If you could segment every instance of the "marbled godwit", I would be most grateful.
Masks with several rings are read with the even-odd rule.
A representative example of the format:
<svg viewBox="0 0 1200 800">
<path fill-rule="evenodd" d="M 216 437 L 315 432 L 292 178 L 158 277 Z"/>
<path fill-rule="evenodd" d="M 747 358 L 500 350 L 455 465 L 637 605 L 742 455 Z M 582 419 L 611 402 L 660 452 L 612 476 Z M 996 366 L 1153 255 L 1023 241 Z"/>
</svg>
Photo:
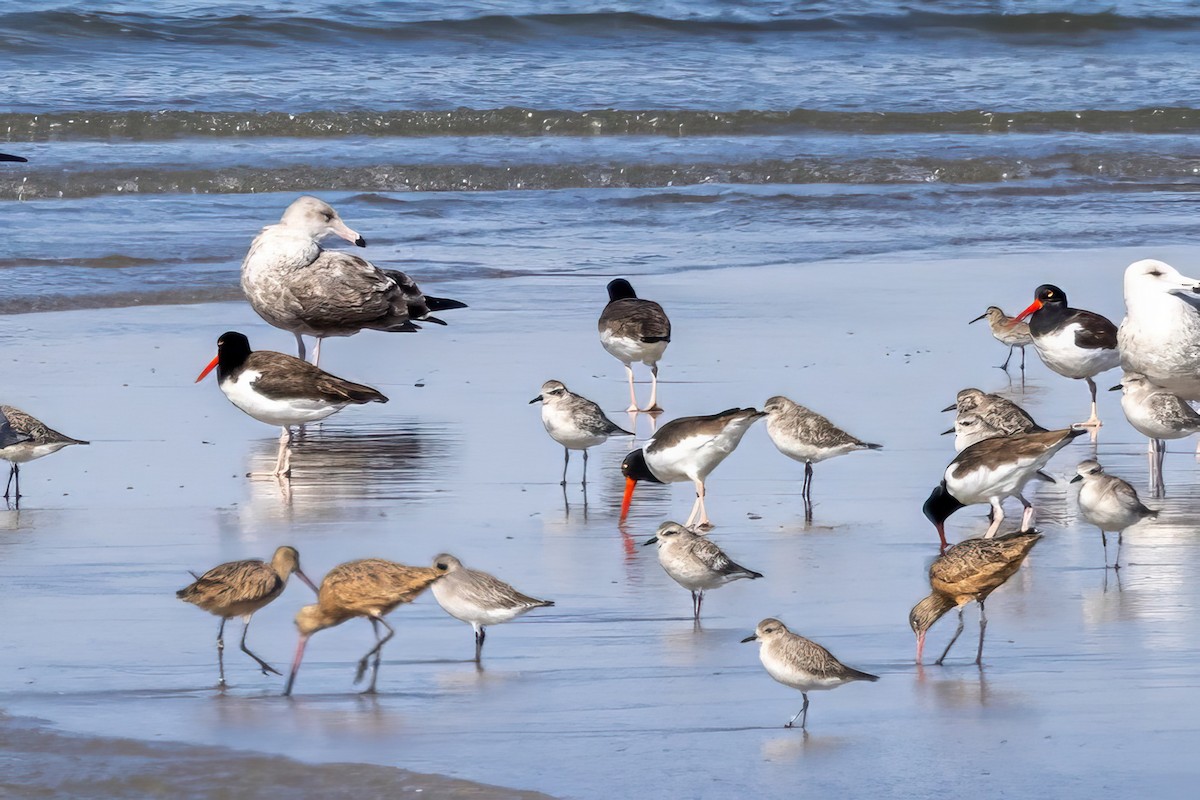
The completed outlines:
<svg viewBox="0 0 1200 800">
<path fill-rule="evenodd" d="M 705 479 L 738 445 L 751 424 L 766 414 L 753 408 L 734 408 L 712 415 L 679 418 L 664 425 L 645 446 L 629 453 L 622 463 L 622 471 L 627 479 L 620 518 L 622 522 L 627 516 L 636 483 L 642 479 L 657 483 L 670 483 L 691 480 L 696 488 L 696 500 L 685 525 L 703 527 L 711 525 L 704 506 Z"/>
<path fill-rule="evenodd" d="M 434 569 L 444 577 L 432 584 L 431 590 L 438 604 L 451 616 L 472 626 L 475 636 L 475 661 L 480 662 L 487 627 L 510 621 L 536 608 L 554 606 L 554 602 L 530 597 L 485 572 L 466 568 L 454 555 L 440 554 L 434 559 Z"/>
<path fill-rule="evenodd" d="M 610 421 L 597 404 L 571 391 L 560 381 L 550 380 L 543 384 L 539 395 L 529 402 L 542 404 L 541 416 L 545 429 L 552 438 L 564 447 L 564 466 L 561 485 L 565 487 L 570 450 L 582 450 L 584 463 L 582 484 L 586 487 L 587 452 L 589 448 L 603 443 L 612 435 L 635 435 Z"/>
<path fill-rule="evenodd" d="M 1200 280 L 1184 276 L 1162 261 L 1149 259 L 1133 263 L 1125 270 L 1124 285 L 1126 315 L 1120 326 L 1117 337 L 1122 365 L 1126 371 L 1144 374 L 1153 383 L 1188 400 L 1200 400 Z"/>
<path fill-rule="evenodd" d="M 827 650 L 814 642 L 789 631 L 785 624 L 775 618 L 766 618 L 759 623 L 754 634 L 743 639 L 742 643 L 760 640 L 759 657 L 768 674 L 778 682 L 802 692 L 803 704 L 801 709 L 784 727 L 792 728 L 797 718 L 801 719 L 800 729 L 805 729 L 809 700 L 807 696 L 809 691 L 831 690 L 851 681 L 877 681 L 879 677 L 844 665 Z"/>
<path fill-rule="evenodd" d="M 926 634 L 930 627 L 950 609 L 958 607 L 958 626 L 946 649 L 935 663 L 940 665 L 963 630 L 963 607 L 974 599 L 980 606 L 980 635 L 976 663 L 980 665 L 987 621 L 984 608 L 986 598 L 1015 574 L 1031 549 L 1043 536 L 1033 530 L 1009 534 L 993 539 L 969 539 L 952 546 L 934 561 L 929 568 L 930 594 L 912 608 L 909 618 L 910 625 L 917 638 L 916 661 L 921 664 Z"/>
<path fill-rule="evenodd" d="M 1021 531 L 1029 529 L 1034 513 L 1033 506 L 1022 494 L 1024 486 L 1036 477 L 1050 482 L 1054 480 L 1040 471 L 1054 455 L 1073 439 L 1086 432 L 1078 429 L 1064 429 L 1039 433 L 1019 434 L 982 441 L 963 450 L 947 467 L 942 481 L 931 493 L 923 507 L 923 513 L 937 528 L 943 551 L 948 546 L 943 525 L 948 517 L 965 506 L 980 503 L 990 503 L 993 510 L 992 522 L 984 538 L 993 538 L 1004 517 L 1002 500 L 1007 497 L 1017 497 L 1024 507 Z"/>
<path fill-rule="evenodd" d="M 1082 482 L 1078 498 L 1080 510 L 1085 520 L 1100 529 L 1104 548 L 1106 569 L 1108 567 L 1106 531 L 1118 531 L 1118 546 L 1113 568 L 1120 570 L 1119 558 L 1124 530 L 1147 518 L 1156 518 L 1159 513 L 1142 504 L 1135 489 L 1127 482 L 1117 477 L 1105 474 L 1102 466 L 1094 460 L 1084 460 L 1077 467 L 1077 476 L 1071 479 L 1071 483 Z"/>
<path fill-rule="evenodd" d="M 660 525 L 655 535 L 645 542 L 644 546 L 657 544 L 657 556 L 660 564 L 669 577 L 691 593 L 693 606 L 694 622 L 699 623 L 704 591 L 717 588 L 738 579 L 755 579 L 763 577 L 761 573 L 745 568 L 734 562 L 712 541 L 706 537 L 693 532 L 675 522 L 667 521 Z"/>
<path fill-rule="evenodd" d="M 72 438 L 50 428 L 40 421 L 26 413 L 12 406 L 0 405 L 0 414 L 5 420 L 11 431 L 9 444 L 0 447 L 0 459 L 10 462 L 10 471 L 4 495 L 5 500 L 9 499 L 11 488 L 18 503 L 21 496 L 19 482 L 19 465 L 54 453 L 70 445 L 86 445 L 90 442 Z"/>
<path fill-rule="evenodd" d="M 1121 407 L 1131 426 L 1149 439 L 1148 450 L 1152 491 L 1155 496 L 1160 496 L 1166 491 L 1162 475 L 1163 461 L 1166 450 L 1166 440 L 1184 438 L 1200 431 L 1200 415 L 1181 397 L 1153 383 L 1141 373 L 1125 372 L 1120 384 L 1111 388 L 1111 391 L 1122 391 Z"/>
<path fill-rule="evenodd" d="M 1020 369 L 1023 375 L 1025 368 L 1025 347 L 1032 344 L 1032 338 L 1028 324 L 1017 320 L 1005 314 L 1003 310 L 995 306 L 989 306 L 985 313 L 970 321 L 969 325 L 986 318 L 992 335 L 996 340 L 1009 347 L 1008 356 L 1003 364 L 998 366 L 1007 372 L 1014 348 L 1020 347 L 1021 352 L 1021 360 Z"/>
<path fill-rule="evenodd" d="M 615 279 L 607 285 L 609 300 L 599 319 L 598 326 L 601 343 L 605 350 L 622 362 L 625 367 L 629 384 L 631 403 L 627 411 L 633 413 L 639 411 L 634 388 L 633 362 L 640 361 L 651 368 L 652 390 L 649 405 L 643 410 L 649 412 L 661 411 L 657 404 L 657 387 L 658 363 L 671 339 L 671 324 L 661 306 L 656 302 L 638 298 L 629 281 L 625 279 Z"/>
<path fill-rule="evenodd" d="M 347 226 L 332 207 L 315 197 L 302 196 L 287 208 L 279 223 L 265 227 L 252 244 L 242 264 L 241 287 L 254 310 L 271 325 L 292 332 L 297 340 L 299 357 L 305 359 L 304 335 L 316 337 L 314 364 L 318 364 L 322 339 L 332 336 L 351 336 L 365 329 L 393 332 L 419 331 L 413 320 L 444 324 L 442 320 L 430 316 L 431 312 L 466 307 L 463 302 L 423 295 L 415 282 L 403 272 L 382 269 L 350 253 L 323 249 L 317 242 L 330 235 L 337 236 L 363 248 L 366 241 Z"/>
<path fill-rule="evenodd" d="M 221 618 L 217 641 L 220 687 L 226 684 L 223 661 L 223 630 L 227 619 L 242 617 L 244 625 L 240 649 L 258 663 L 264 675 L 269 673 L 282 674 L 248 649 L 246 639 L 252 615 L 271 602 L 284 591 L 289 577 L 293 572 L 316 593 L 317 588 L 301 569 L 297 550 L 289 546 L 280 546 L 275 552 L 269 565 L 258 559 L 234 561 L 222 564 L 210 569 L 189 585 L 175 592 L 177 597 Z"/>
<path fill-rule="evenodd" d="M 976 388 L 966 388 L 958 393 L 956 403 L 946 407 L 943 411 L 957 410 L 955 426 L 942 434 L 955 433 L 955 445 L 957 452 L 985 439 L 1011 435 L 1017 433 L 1029 433 L 1044 432 L 1046 429 L 1037 424 L 1028 413 L 1017 404 L 999 395 L 986 393 Z"/>
<path fill-rule="evenodd" d="M 763 410 L 767 415 L 767 432 L 771 440 L 779 451 L 790 458 L 804 463 L 805 469 L 802 491 L 802 498 L 807 519 L 811 520 L 812 512 L 811 489 L 814 463 L 855 451 L 868 449 L 875 450 L 882 449 L 882 445 L 863 441 L 836 426 L 825 417 L 783 396 L 774 396 L 767 400 Z"/>
<path fill-rule="evenodd" d="M 251 351 L 247 337 L 238 332 L 227 332 L 218 339 L 218 354 L 195 381 L 200 382 L 216 367 L 220 389 L 236 407 L 261 422 L 283 427 L 274 475 L 287 475 L 290 471 L 291 426 L 323 420 L 350 404 L 385 403 L 389 400 L 375 389 L 338 378 L 300 359 L 270 351 Z"/>
<path fill-rule="evenodd" d="M 1117 327 L 1106 318 L 1093 312 L 1069 307 L 1065 292 L 1057 286 L 1046 284 L 1036 288 L 1034 302 L 1015 318 L 1019 320 L 1029 316 L 1029 326 L 1035 348 L 1044 362 L 1052 371 L 1069 378 L 1086 380 L 1091 394 L 1091 414 L 1086 422 L 1078 424 L 1082 427 L 1097 428 L 1102 424 L 1097 416 L 1095 375 L 1120 366 L 1120 355 L 1117 349 Z"/>
<path fill-rule="evenodd" d="M 365 693 L 375 693 L 382 646 L 396 634 L 383 618 L 398 606 L 412 601 L 445 573 L 433 568 L 411 566 L 381 559 L 364 559 L 344 563 L 331 570 L 322 581 L 316 604 L 306 606 L 299 611 L 295 620 L 300 636 L 294 660 L 283 695 L 290 695 L 308 640 L 315 632 L 338 625 L 352 618 L 364 617 L 370 620 L 378 642 L 358 662 L 354 683 L 359 684 L 374 657 L 370 684 Z M 379 625 L 388 631 L 380 638 Z"/>
</svg>

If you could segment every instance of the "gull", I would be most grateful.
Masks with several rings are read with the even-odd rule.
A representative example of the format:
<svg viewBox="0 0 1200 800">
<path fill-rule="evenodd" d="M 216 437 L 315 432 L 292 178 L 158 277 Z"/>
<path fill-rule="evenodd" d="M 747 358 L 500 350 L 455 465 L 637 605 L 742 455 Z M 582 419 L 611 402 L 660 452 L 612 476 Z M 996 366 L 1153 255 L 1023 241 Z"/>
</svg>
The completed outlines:
<svg viewBox="0 0 1200 800">
<path fill-rule="evenodd" d="M 1124 273 L 1124 292 L 1126 314 L 1118 332 L 1121 363 L 1125 370 L 1142 374 L 1155 384 L 1187 400 L 1200 400 L 1200 279 L 1187 277 L 1162 261 L 1147 259 L 1132 263 Z"/>
</svg>

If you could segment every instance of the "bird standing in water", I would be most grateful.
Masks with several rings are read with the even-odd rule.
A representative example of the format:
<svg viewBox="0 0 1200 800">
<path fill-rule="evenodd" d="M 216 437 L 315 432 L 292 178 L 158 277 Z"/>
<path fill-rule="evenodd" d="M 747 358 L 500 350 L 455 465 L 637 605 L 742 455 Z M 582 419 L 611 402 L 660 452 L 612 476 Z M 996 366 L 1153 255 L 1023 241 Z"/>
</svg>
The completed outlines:
<svg viewBox="0 0 1200 800">
<path fill-rule="evenodd" d="M 984 314 L 970 321 L 969 325 L 986 318 L 992 335 L 996 340 L 1009 347 L 1008 355 L 1004 363 L 998 367 L 1007 372 L 1013 353 L 1014 348 L 1020 348 L 1021 352 L 1020 370 L 1023 376 L 1025 369 L 1025 348 L 1033 343 L 1029 325 L 1005 314 L 1003 310 L 995 306 L 989 306 Z"/>
<path fill-rule="evenodd" d="M 572 449 L 582 451 L 584 463 L 582 485 L 586 487 L 586 474 L 589 448 L 601 444 L 614 435 L 636 435 L 619 427 L 608 418 L 596 403 L 570 391 L 561 381 L 549 380 L 544 383 L 538 396 L 531 400 L 529 404 L 542 403 L 541 416 L 546 431 L 553 439 L 564 447 L 564 465 L 561 485 L 565 487 L 569 454 Z"/>
<path fill-rule="evenodd" d="M 1105 557 L 1105 567 L 1108 568 L 1106 532 L 1113 531 L 1118 532 L 1118 544 L 1113 569 L 1120 570 L 1119 560 L 1124 530 L 1147 518 L 1155 519 L 1159 513 L 1143 505 L 1135 489 L 1127 482 L 1119 478 L 1105 473 L 1102 466 L 1094 460 L 1084 460 L 1078 465 L 1076 477 L 1072 478 L 1071 483 L 1082 482 L 1078 498 L 1079 509 L 1085 520 L 1100 529 Z"/>
<path fill-rule="evenodd" d="M 693 532 L 675 522 L 667 521 L 660 525 L 654 537 L 644 542 L 644 546 L 657 544 L 657 555 L 660 564 L 669 577 L 691 593 L 693 605 L 694 621 L 699 624 L 704 591 L 717 588 L 738 579 L 755 579 L 763 577 L 761 573 L 745 568 L 731 560 L 718 545 L 707 537 Z"/>
<path fill-rule="evenodd" d="M 649 404 L 642 411 L 655 413 L 663 411 L 657 404 L 657 389 L 658 363 L 671 339 L 671 323 L 660 304 L 638 297 L 627 279 L 615 279 L 607 285 L 609 301 L 597 322 L 601 343 L 605 350 L 623 363 L 627 373 L 631 401 L 627 411 L 633 413 L 639 411 L 634 386 L 633 362 L 640 361 L 651 368 L 652 388 Z"/>
<path fill-rule="evenodd" d="M 5 500 L 10 499 L 10 490 L 15 493 L 15 498 L 18 504 L 21 497 L 20 488 L 20 464 L 47 456 L 71 445 L 89 445 L 88 441 L 75 439 L 50 428 L 39 420 L 12 406 L 0 405 L 0 415 L 9 431 L 4 441 L 0 441 L 0 459 L 10 462 L 10 471 L 4 495 Z"/>
</svg>

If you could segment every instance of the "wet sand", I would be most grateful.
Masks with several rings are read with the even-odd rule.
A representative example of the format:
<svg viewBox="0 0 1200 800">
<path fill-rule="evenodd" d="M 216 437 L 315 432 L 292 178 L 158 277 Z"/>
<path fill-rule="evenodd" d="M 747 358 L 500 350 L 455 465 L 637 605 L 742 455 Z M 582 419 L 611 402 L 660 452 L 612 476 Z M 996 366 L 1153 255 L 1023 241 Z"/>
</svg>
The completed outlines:
<svg viewBox="0 0 1200 800">
<path fill-rule="evenodd" d="M 1038 282 L 1059 282 L 1075 304 L 1121 319 L 1121 273 L 1130 260 L 1155 255 L 1188 271 L 1196 249 L 1170 248 L 947 261 L 910 254 L 879 260 L 645 276 L 634 287 L 667 306 L 676 334 L 662 365 L 664 419 L 754 404 L 784 392 L 885 449 L 816 465 L 814 524 L 805 526 L 799 496 L 803 467 L 774 451 L 761 422 L 710 479 L 708 503 L 716 540 L 739 562 L 767 576 L 709 593 L 702 630 L 693 630 L 688 594 L 663 575 L 651 549 L 639 547 L 662 520 L 687 516 L 691 487 L 639 487 L 628 526 L 617 526 L 624 440 L 593 450 L 586 506 L 578 484 L 558 486 L 562 456 L 528 403 L 544 380 L 557 377 L 628 423 L 623 367 L 600 349 L 593 325 L 604 300 L 603 282 L 562 275 L 437 286 L 473 307 L 418 335 L 369 334 L 326 342 L 322 367 L 388 393 L 389 405 L 350 409 L 311 430 L 296 452 L 290 483 L 244 477 L 273 464 L 277 432 L 240 414 L 210 381 L 192 385 L 223 330 L 244 330 L 254 346 L 292 352 L 292 337 L 267 327 L 242 303 L 7 316 L 0 331 L 5 400 L 92 444 L 28 465 L 21 511 L 0 512 L 0 707 L 75 734 L 171 742 L 285 756 L 305 763 L 360 762 L 575 797 L 790 795 L 929 797 L 980 793 L 1182 797 L 1191 789 L 1186 754 L 1200 739 L 1197 623 L 1200 501 L 1193 441 L 1171 443 L 1162 520 L 1127 533 L 1120 579 L 1104 570 L 1098 532 L 1081 523 L 1066 479 L 1037 488 L 1038 524 L 1047 534 L 1021 572 L 991 599 L 983 670 L 972 665 L 976 610 L 946 667 L 915 667 L 907 611 L 923 594 L 938 538 L 919 507 L 953 453 L 946 406 L 962 386 L 1011 391 L 1043 425 L 1056 428 L 1087 415 L 1087 386 L 1051 374 L 1031 352 L 1025 390 L 996 369 L 1007 351 L 971 320 L 991 304 L 1023 309 Z M 293 700 L 235 649 L 226 648 L 230 690 L 215 691 L 215 619 L 173 598 L 189 574 L 233 558 L 265 557 L 279 544 L 294 544 L 313 578 L 344 560 L 372 555 L 421 564 L 443 550 L 558 605 L 489 631 L 482 670 L 475 668 L 470 628 L 444 615 L 429 595 L 395 612 L 377 697 L 360 697 L 351 682 L 355 662 L 372 642 L 368 624 L 357 620 L 313 637 Z M 754 647 L 737 643 L 770 615 L 883 680 L 812 695 L 808 734 L 782 728 L 801 698 L 764 675 Z M 1098 456 L 1106 468 L 1146 490 L 1145 442 L 1123 421 L 1116 393 L 1103 393 Z M 296 642 L 291 616 L 312 594 L 297 581 L 251 626 L 250 647 L 285 671 Z M 984 532 L 983 507 L 957 513 L 947 527 L 954 540 Z M 1051 462 L 1050 474 L 1066 478 L 1093 450 L 1084 438 Z M 954 629 L 952 614 L 932 630 L 926 656 L 934 659 Z M 172 759 L 151 774 L 184 781 L 188 767 Z"/>
</svg>

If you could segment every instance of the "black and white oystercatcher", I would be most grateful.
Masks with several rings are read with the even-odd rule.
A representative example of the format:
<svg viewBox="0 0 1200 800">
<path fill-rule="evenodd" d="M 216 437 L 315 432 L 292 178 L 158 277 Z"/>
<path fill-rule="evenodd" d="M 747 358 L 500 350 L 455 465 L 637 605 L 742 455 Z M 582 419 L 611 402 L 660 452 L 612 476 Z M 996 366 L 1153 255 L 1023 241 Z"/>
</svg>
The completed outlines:
<svg viewBox="0 0 1200 800">
<path fill-rule="evenodd" d="M 338 378 L 298 358 L 271 351 L 252 351 L 246 335 L 236 332 L 227 332 L 218 339 L 218 353 L 197 378 L 197 384 L 216 367 L 220 389 L 236 407 L 261 422 L 283 427 L 274 475 L 278 476 L 290 473 L 290 456 L 291 426 L 319 421 L 336 413 L 348 405 L 375 402 L 386 403 L 388 398 L 373 388 Z"/>
<path fill-rule="evenodd" d="M 366 240 L 347 226 L 331 206 L 315 197 L 302 196 L 287 208 L 279 223 L 265 227 L 254 240 L 242 264 L 241 287 L 254 310 L 271 325 L 295 334 L 300 359 L 306 356 L 303 335 L 317 338 L 313 363 L 319 363 L 321 340 L 331 336 L 351 336 L 365 329 L 393 332 L 419 331 L 416 321 L 446 324 L 431 312 L 466 307 L 463 302 L 424 295 L 411 277 L 400 271 L 380 269 L 366 260 L 346 252 L 321 248 L 318 242 L 328 236 L 336 236 L 363 248 Z"/>
<path fill-rule="evenodd" d="M 627 482 L 620 517 L 622 522 L 627 516 L 636 484 L 642 480 L 658 483 L 692 481 L 696 489 L 696 500 L 684 526 L 710 527 L 704 504 L 706 478 L 737 446 L 751 425 L 766 414 L 753 408 L 734 408 L 713 415 L 678 418 L 664 425 L 645 446 L 629 453 L 620 466 Z"/>
<path fill-rule="evenodd" d="M 74 439 L 50 428 L 34 417 L 12 406 L 0 405 L 0 412 L 6 432 L 0 432 L 0 459 L 10 462 L 10 471 L 4 494 L 6 501 L 10 496 L 10 488 L 18 502 L 21 496 L 19 481 L 19 465 L 54 453 L 70 445 L 88 445 L 88 441 Z"/>
<path fill-rule="evenodd" d="M 1102 424 L 1097 416 L 1095 375 L 1120 366 L 1117 338 L 1117 327 L 1108 319 L 1093 312 L 1069 307 L 1066 295 L 1058 286 L 1043 284 L 1036 289 L 1034 302 L 1014 319 L 1019 320 L 1029 317 L 1029 327 L 1034 345 L 1044 363 L 1053 371 L 1068 378 L 1086 380 L 1091 393 L 1091 415 L 1080 427 L 1097 428 Z"/>
<path fill-rule="evenodd" d="M 604 349 L 624 364 L 628 377 L 631 401 L 627 411 L 633 413 L 639 411 L 634 388 L 633 362 L 639 361 L 651 367 L 652 387 L 650 402 L 644 411 L 651 412 L 661 411 L 657 404 L 657 387 L 658 363 L 671 339 L 671 324 L 660 304 L 638 297 L 627 279 L 615 279 L 607 285 L 609 300 L 599 319 L 598 326 L 601 343 Z"/>
<path fill-rule="evenodd" d="M 2 153 L 0 153 L 0 162 L 17 162 L 24 163 L 28 161 L 26 158 L 18 156 Z"/>
<path fill-rule="evenodd" d="M 948 545 L 944 528 L 945 520 L 958 510 L 972 504 L 990 503 L 993 510 L 992 522 L 984 538 L 994 538 L 1004 517 L 1001 501 L 1007 497 L 1017 497 L 1025 508 L 1020 530 L 1028 530 L 1033 518 L 1033 506 L 1022 494 L 1024 486 L 1036 477 L 1052 482 L 1050 477 L 1041 472 L 1054 455 L 1073 439 L 1086 432 L 1078 429 L 1064 429 L 1039 433 L 1018 434 L 981 441 L 963 450 L 950 462 L 939 485 L 934 488 L 921 510 L 937 529 L 943 551 Z"/>
</svg>

